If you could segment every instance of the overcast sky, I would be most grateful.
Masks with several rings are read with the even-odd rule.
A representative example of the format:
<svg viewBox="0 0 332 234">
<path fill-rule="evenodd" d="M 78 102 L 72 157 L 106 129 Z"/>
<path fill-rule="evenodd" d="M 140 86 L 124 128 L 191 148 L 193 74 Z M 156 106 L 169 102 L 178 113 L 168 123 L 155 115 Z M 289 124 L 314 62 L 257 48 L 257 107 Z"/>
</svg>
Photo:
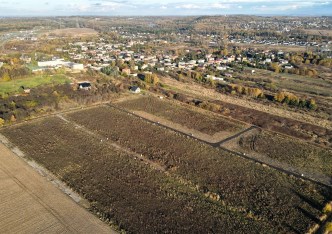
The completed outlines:
<svg viewBox="0 0 332 234">
<path fill-rule="evenodd" d="M 52 16 L 75 15 L 103 15 L 107 16 L 128 15 L 213 15 L 236 14 L 275 15 L 332 15 L 332 0 L 239 0 L 178 0 L 141 0 L 137 1 L 129 0 L 0 0 L 0 16 Z"/>
</svg>

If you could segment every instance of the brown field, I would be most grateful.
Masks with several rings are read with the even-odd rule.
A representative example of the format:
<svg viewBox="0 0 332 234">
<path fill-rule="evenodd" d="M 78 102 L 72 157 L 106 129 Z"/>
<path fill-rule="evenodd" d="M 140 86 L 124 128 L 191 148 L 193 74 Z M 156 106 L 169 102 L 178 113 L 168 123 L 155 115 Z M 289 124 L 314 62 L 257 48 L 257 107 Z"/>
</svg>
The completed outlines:
<svg viewBox="0 0 332 234">
<path fill-rule="evenodd" d="M 0 144 L 0 231 L 2 233 L 96 233 L 116 233 L 95 217 L 64 194 L 52 184 L 36 172 L 22 160 L 15 155 L 7 148 L 2 144 Z"/>
<path fill-rule="evenodd" d="M 307 29 L 306 28 L 305 32 L 311 35 L 319 35 L 328 36 L 332 36 L 332 30 L 321 30 L 309 29 L 311 30 Z"/>
<path fill-rule="evenodd" d="M 282 50 L 292 52 L 305 52 L 306 50 L 306 48 L 305 47 L 297 46 L 277 45 L 270 45 L 258 44 L 236 43 L 235 46 L 240 46 L 245 48 L 247 47 L 259 49 L 270 50 Z"/>
<path fill-rule="evenodd" d="M 168 176 L 161 171 L 152 168 L 144 162 L 125 151 L 117 150 L 109 144 L 101 141 L 98 137 L 91 135 L 87 138 L 87 134 L 74 127 L 71 123 L 67 123 L 59 118 L 53 117 L 5 130 L 4 133 L 25 152 L 29 152 L 28 156 L 39 162 L 91 202 L 91 210 L 107 222 L 116 223 L 120 228 L 125 230 L 129 233 L 162 233 L 179 232 L 183 233 L 204 232 L 233 233 L 237 231 L 254 233 L 263 230 L 274 230 L 274 227 L 261 221 L 247 217 L 242 211 L 238 211 L 207 198 L 190 185 L 185 185 L 175 177 Z"/>
<path fill-rule="evenodd" d="M 332 154 L 331 150 L 321 148 L 299 140 L 282 135 L 260 130 L 254 130 L 242 135 L 223 145 L 229 149 L 244 153 L 251 155 L 261 156 L 263 155 L 274 160 L 281 162 L 300 169 L 305 173 L 306 172 L 325 175 L 330 177 L 331 182 L 332 180 Z"/>
<path fill-rule="evenodd" d="M 133 111 L 137 114 L 155 121 L 156 122 L 166 123 L 169 126 L 187 133 L 194 133 L 195 136 L 201 136 L 200 138 L 208 141 L 217 142 L 233 134 L 242 130 L 246 127 L 243 123 L 228 119 L 219 115 L 184 104 L 170 102 L 169 100 L 165 99 L 162 100 L 152 96 L 142 97 L 136 99 L 132 99 L 127 101 L 117 102 L 116 105 L 129 110 Z"/>
<path fill-rule="evenodd" d="M 70 37 L 79 37 L 90 36 L 94 36 L 98 34 L 98 32 L 93 29 L 87 28 L 68 28 L 64 29 L 60 29 L 54 30 L 49 32 L 48 35 L 52 35 Z"/>
<path fill-rule="evenodd" d="M 331 146 L 332 142 L 332 130 L 331 130 L 318 126 L 288 118 L 278 116 L 249 108 L 244 107 L 220 101 L 215 101 L 214 103 L 220 104 L 225 115 L 260 127 L 305 140 L 310 141 L 327 146 Z"/>
<path fill-rule="evenodd" d="M 266 168 L 207 145 L 196 141 L 169 130 L 164 129 L 138 118 L 112 108 L 101 107 L 86 111 L 69 114 L 68 118 L 103 136 L 127 148 L 140 154 L 146 155 L 149 159 L 165 168 L 168 172 L 181 177 L 195 185 L 199 191 L 204 193 L 211 192 L 219 195 L 224 204 L 236 210 L 242 210 L 249 216 L 253 215 L 255 219 L 262 220 L 270 224 L 282 232 L 288 232 L 293 231 L 304 232 L 313 221 L 312 217 L 317 217 L 323 201 L 330 198 L 331 194 L 329 190 L 311 183 L 292 178 L 273 170 Z"/>
<path fill-rule="evenodd" d="M 249 119 L 260 119 L 261 117 L 256 117 L 255 111 L 262 112 L 260 113 L 265 114 L 297 121 L 300 122 L 305 122 L 310 125 L 317 126 L 328 129 L 328 130 L 332 130 L 332 122 L 324 119 L 317 118 L 307 114 L 295 112 L 279 108 L 258 103 L 243 99 L 240 99 L 231 95 L 226 95 L 218 92 L 213 89 L 204 87 L 201 85 L 193 83 L 185 83 L 174 80 L 174 79 L 162 77 L 161 81 L 171 88 L 168 89 L 175 90 L 178 92 L 186 94 L 196 99 L 198 98 L 218 101 L 235 106 L 237 108 L 242 108 L 249 109 L 246 114 L 247 116 L 250 112 L 249 110 L 253 110 L 253 113 L 251 113 Z M 234 115 L 235 120 L 237 115 Z"/>
<path fill-rule="evenodd" d="M 104 220 L 113 222 L 130 233 L 173 232 L 189 233 L 196 232 L 226 233 L 241 232 L 252 233 L 261 232 L 276 233 L 274 232 L 302 233 L 318 221 L 324 203 L 332 197 L 330 189 L 288 176 L 195 140 L 110 107 L 98 107 L 68 114 L 63 119 L 54 117 L 4 129 L 0 131 L 32 158 L 46 167 L 91 202 L 93 211 L 99 214 Z M 137 155 L 141 155 L 145 159 L 141 160 Z M 114 149 L 114 144 L 120 147 Z"/>
</svg>

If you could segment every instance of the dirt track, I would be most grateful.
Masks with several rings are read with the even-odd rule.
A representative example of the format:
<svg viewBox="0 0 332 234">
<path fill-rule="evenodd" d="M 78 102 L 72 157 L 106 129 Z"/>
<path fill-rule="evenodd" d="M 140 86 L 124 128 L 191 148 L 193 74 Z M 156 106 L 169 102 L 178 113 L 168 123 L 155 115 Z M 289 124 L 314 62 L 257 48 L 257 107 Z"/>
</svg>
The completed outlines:
<svg viewBox="0 0 332 234">
<path fill-rule="evenodd" d="M 0 233 L 116 233 L 108 226 L 77 204 L 29 166 L 21 159 L 9 150 L 7 147 L 0 143 Z"/>
</svg>

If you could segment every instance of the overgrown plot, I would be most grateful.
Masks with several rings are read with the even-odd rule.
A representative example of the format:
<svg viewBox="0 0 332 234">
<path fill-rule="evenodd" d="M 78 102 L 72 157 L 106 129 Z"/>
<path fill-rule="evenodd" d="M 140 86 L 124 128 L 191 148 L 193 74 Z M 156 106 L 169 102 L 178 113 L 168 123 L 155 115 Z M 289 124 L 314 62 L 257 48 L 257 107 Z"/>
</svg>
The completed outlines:
<svg viewBox="0 0 332 234">
<path fill-rule="evenodd" d="M 220 203 L 209 200 L 190 186 L 181 184 L 177 179 L 168 176 L 161 172 L 154 170 L 129 154 L 116 150 L 108 143 L 96 136 L 86 135 L 80 128 L 76 129 L 71 123 L 67 123 L 60 119 L 54 117 L 6 129 L 0 131 L 30 157 L 43 165 L 48 169 L 90 201 L 92 205 L 91 209 L 105 219 L 113 221 L 129 233 L 194 233 L 232 233 L 237 232 L 256 233 L 262 230 L 277 232 L 272 225 L 247 217 L 242 212 L 234 211 Z"/>
<path fill-rule="evenodd" d="M 154 97 L 143 97 L 118 103 L 116 104 L 120 106 L 131 110 L 142 111 L 164 118 L 168 120 L 182 125 L 188 128 L 194 129 L 206 134 L 212 135 L 219 132 L 226 132 L 233 133 L 241 130 L 244 126 L 242 123 L 218 116 L 212 113 L 208 114 L 201 111 L 195 110 L 183 105 L 172 103 L 167 100 L 160 100 Z"/>
<path fill-rule="evenodd" d="M 228 144 L 231 149 L 253 155 L 263 155 L 280 162 L 286 163 L 302 170 L 319 174 L 324 174 L 332 177 L 332 154 L 331 150 L 318 147 L 296 139 L 264 131 L 255 130 L 234 139 L 230 142 Z"/>
<path fill-rule="evenodd" d="M 310 224 L 317 222 L 317 218 L 324 202 L 331 197 L 331 191 L 308 182 L 295 179 L 271 169 L 266 168 L 212 147 L 182 136 L 172 131 L 157 126 L 121 111 L 109 107 L 101 107 L 71 114 L 69 118 L 103 136 L 109 138 L 134 151 L 145 155 L 169 169 L 169 171 L 186 179 L 197 185 L 201 192 L 206 193 L 212 192 L 220 195 L 222 202 L 236 210 L 241 210 L 258 220 L 263 220 L 281 231 L 287 232 L 292 231 L 305 232 Z"/>
</svg>

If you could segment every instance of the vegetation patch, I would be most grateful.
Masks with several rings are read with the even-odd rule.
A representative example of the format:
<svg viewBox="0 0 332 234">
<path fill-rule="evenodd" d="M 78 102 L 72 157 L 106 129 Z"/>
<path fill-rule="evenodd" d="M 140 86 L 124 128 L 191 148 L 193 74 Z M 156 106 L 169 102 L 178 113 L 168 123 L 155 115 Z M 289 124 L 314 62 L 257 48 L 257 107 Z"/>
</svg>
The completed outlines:
<svg viewBox="0 0 332 234">
<path fill-rule="evenodd" d="M 292 231 L 305 232 L 308 227 L 317 221 L 324 204 L 331 196 L 329 189 L 308 182 L 296 179 L 253 163 L 243 158 L 239 158 L 224 151 L 199 142 L 153 124 L 110 107 L 101 107 L 70 114 L 67 117 L 104 137 L 116 142 L 120 145 L 145 156 L 166 168 L 172 175 L 181 177 L 197 186 L 198 190 L 205 194 L 212 194 L 220 199 L 223 204 L 237 210 L 241 210 L 252 216 L 271 224 L 281 232 L 288 232 Z"/>
<path fill-rule="evenodd" d="M 7 129 L 2 131 L 10 140 L 26 153 L 26 155 L 46 167 L 68 185 L 79 193 L 91 203 L 90 209 L 102 219 L 107 222 L 116 224 L 120 228 L 129 233 L 191 233 L 195 232 L 206 233 L 232 233 L 237 232 L 256 233 L 263 230 L 267 232 L 277 232 L 277 228 L 268 223 L 248 217 L 242 211 L 234 210 L 212 199 L 207 198 L 193 187 L 182 183 L 175 177 L 165 175 L 164 173 L 153 169 L 138 158 L 124 151 L 115 148 L 106 141 L 102 141 L 97 137 L 91 136 L 87 137 L 85 133 L 59 118 L 52 117 Z"/>
<path fill-rule="evenodd" d="M 236 132 L 241 130 L 244 126 L 242 123 L 230 120 L 221 116 L 217 116 L 212 113 L 209 116 L 207 113 L 203 113 L 188 107 L 169 102 L 168 100 L 161 100 L 154 97 L 142 97 L 144 98 L 135 99 L 119 103 L 117 105 L 131 110 L 142 111 L 152 114 L 156 116 L 164 118 L 168 120 L 182 125 L 188 128 L 193 129 L 211 135 L 223 131 L 232 132 Z"/>
<path fill-rule="evenodd" d="M 36 76 L 31 76 L 27 78 L 18 79 L 0 82 L 0 96 L 4 97 L 5 96 L 9 94 L 19 93 L 23 92 L 23 87 L 26 88 L 34 88 L 38 86 L 47 85 L 53 85 L 69 83 L 71 81 L 64 75 L 34 75 Z"/>
<path fill-rule="evenodd" d="M 331 150 L 326 149 L 292 138 L 264 131 L 255 131 L 238 137 L 233 140 L 234 150 L 240 151 L 249 154 L 261 154 L 275 160 L 286 163 L 290 165 L 303 170 L 325 175 L 332 176 L 332 154 Z"/>
</svg>

